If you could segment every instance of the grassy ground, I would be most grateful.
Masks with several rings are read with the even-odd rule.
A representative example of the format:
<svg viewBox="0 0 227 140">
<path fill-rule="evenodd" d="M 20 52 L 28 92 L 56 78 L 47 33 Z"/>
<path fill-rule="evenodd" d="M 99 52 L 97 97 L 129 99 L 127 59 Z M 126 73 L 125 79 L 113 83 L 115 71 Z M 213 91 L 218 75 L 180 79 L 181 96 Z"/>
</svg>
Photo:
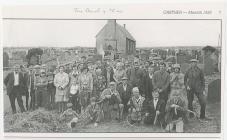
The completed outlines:
<svg viewBox="0 0 227 140">
<path fill-rule="evenodd" d="M 32 112 L 21 113 L 15 114 L 17 115 L 12 115 L 8 97 L 5 90 L 4 91 L 4 131 L 7 132 L 47 132 L 51 133 L 56 132 L 71 132 L 75 133 L 84 132 L 118 132 L 120 133 L 127 132 L 152 133 L 157 132 L 161 133 L 166 131 L 157 126 L 147 126 L 141 125 L 131 126 L 125 121 L 120 122 L 115 122 L 101 123 L 98 127 L 94 127 L 93 124 L 88 125 L 83 127 L 77 127 L 73 130 L 68 129 L 64 123 L 59 123 L 59 114 L 56 113 L 56 111 L 50 111 L 40 110 Z M 209 103 L 208 101 L 206 112 L 207 116 L 212 118 L 212 120 L 206 122 L 202 122 L 197 119 L 191 119 L 184 127 L 184 131 L 190 133 L 215 133 L 220 132 L 221 128 L 221 103 Z M 206 77 L 206 85 L 211 81 L 220 77 L 220 75 L 214 75 L 210 77 Z M 197 98 L 195 98 L 194 104 L 194 108 L 196 108 L 196 112 L 199 112 L 200 107 L 199 107 Z M 16 110 L 19 110 L 18 105 Z"/>
</svg>

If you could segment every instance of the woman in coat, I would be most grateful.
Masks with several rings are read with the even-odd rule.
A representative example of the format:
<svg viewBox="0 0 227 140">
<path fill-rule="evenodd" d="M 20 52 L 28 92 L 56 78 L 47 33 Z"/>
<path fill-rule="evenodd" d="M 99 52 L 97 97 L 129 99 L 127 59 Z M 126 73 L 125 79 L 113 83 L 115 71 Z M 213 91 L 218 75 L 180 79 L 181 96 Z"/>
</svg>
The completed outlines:
<svg viewBox="0 0 227 140">
<path fill-rule="evenodd" d="M 60 72 L 56 74 L 54 80 L 54 84 L 56 88 L 55 101 L 56 102 L 58 106 L 58 110 L 59 112 L 63 112 L 66 108 L 66 104 L 68 101 L 68 94 L 67 96 L 68 87 L 67 89 L 69 82 L 69 78 L 68 74 L 64 72 L 64 66 L 60 66 L 59 69 Z"/>
</svg>

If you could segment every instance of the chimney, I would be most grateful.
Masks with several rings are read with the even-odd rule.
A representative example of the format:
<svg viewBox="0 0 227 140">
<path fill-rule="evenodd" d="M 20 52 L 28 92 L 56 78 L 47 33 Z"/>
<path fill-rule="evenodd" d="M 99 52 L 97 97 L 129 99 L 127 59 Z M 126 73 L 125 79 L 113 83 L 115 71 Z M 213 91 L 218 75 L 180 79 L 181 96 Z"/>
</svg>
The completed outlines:
<svg viewBox="0 0 227 140">
<path fill-rule="evenodd" d="M 110 24 L 115 24 L 116 22 L 116 20 L 114 19 L 109 19 L 108 22 Z"/>
<path fill-rule="evenodd" d="M 126 24 L 123 24 L 124 28 L 126 28 Z"/>
</svg>

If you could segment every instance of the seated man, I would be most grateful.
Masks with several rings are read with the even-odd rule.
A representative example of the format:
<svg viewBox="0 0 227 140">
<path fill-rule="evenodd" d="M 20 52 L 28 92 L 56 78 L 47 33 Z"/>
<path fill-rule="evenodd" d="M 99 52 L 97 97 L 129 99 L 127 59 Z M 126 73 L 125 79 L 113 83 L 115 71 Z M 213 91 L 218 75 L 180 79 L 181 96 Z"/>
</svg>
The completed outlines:
<svg viewBox="0 0 227 140">
<path fill-rule="evenodd" d="M 156 125 L 158 122 L 162 127 L 162 125 L 164 121 L 165 105 L 165 104 L 164 100 L 160 99 L 159 98 L 159 92 L 156 90 L 152 92 L 153 99 L 151 99 L 149 98 L 144 101 L 143 106 L 143 112 L 145 113 L 144 124 L 151 124 Z"/>
<path fill-rule="evenodd" d="M 66 122 L 69 127 L 71 126 L 70 123 L 73 118 L 77 118 L 80 116 L 76 113 L 77 112 L 73 110 L 72 107 L 72 103 L 68 103 L 67 106 L 68 109 L 63 112 L 60 116 L 60 120 L 64 122 Z"/>
<path fill-rule="evenodd" d="M 88 117 L 89 115 L 88 119 L 88 123 L 93 122 L 94 122 L 94 125 L 95 127 L 98 126 L 99 121 L 100 123 L 101 115 L 101 110 L 99 104 L 96 103 L 96 98 L 94 97 L 93 96 L 90 100 L 90 106 L 89 104 L 86 110 L 87 113 L 88 111 Z"/>
<path fill-rule="evenodd" d="M 109 88 L 105 89 L 101 94 L 100 99 L 101 104 L 101 108 L 104 114 L 104 120 L 122 120 L 123 112 L 124 105 L 120 102 L 122 102 L 119 94 L 117 90 L 116 89 L 116 84 L 115 82 L 111 82 L 110 81 Z"/>
<path fill-rule="evenodd" d="M 184 119 L 185 121 L 186 119 L 186 115 L 187 111 L 185 101 L 184 99 L 179 92 L 180 91 L 176 91 L 172 93 L 172 95 L 168 101 L 167 100 L 166 111 L 165 120 L 167 124 L 166 129 L 166 131 L 170 132 L 173 130 L 174 124 L 176 127 L 176 132 L 183 132 Z"/>
<path fill-rule="evenodd" d="M 145 98 L 140 95 L 138 87 L 134 87 L 132 90 L 133 95 L 130 99 L 128 103 L 129 108 L 128 112 L 129 110 L 129 118 L 127 119 L 131 119 L 129 121 L 131 122 L 128 122 L 132 124 L 136 123 L 140 123 L 142 119 L 142 106 L 145 99 Z"/>
</svg>

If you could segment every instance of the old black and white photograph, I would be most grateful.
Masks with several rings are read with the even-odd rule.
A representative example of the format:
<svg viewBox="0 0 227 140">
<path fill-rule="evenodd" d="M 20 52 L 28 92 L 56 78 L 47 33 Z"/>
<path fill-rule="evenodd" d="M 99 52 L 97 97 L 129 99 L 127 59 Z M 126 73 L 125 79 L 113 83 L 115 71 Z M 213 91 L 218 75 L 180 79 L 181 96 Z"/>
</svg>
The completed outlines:
<svg viewBox="0 0 227 140">
<path fill-rule="evenodd" d="M 222 45 L 222 20 L 216 19 L 205 20 L 201 19 L 120 19 L 114 18 L 106 19 L 33 18 L 3 18 L 3 89 L 4 133 L 11 133 L 221 133 L 221 78 L 222 74 L 221 67 Z"/>
</svg>

